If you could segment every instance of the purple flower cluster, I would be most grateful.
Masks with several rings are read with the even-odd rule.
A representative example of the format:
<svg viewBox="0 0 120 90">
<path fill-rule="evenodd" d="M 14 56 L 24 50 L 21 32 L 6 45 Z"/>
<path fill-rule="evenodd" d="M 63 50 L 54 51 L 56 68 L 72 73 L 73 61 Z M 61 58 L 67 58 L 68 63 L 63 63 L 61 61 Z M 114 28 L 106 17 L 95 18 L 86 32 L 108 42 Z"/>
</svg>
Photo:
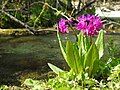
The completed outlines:
<svg viewBox="0 0 120 90">
<path fill-rule="evenodd" d="M 68 26 L 66 23 L 67 23 L 67 20 L 66 20 L 62 18 L 61 18 L 58 24 L 58 29 L 59 27 L 60 32 L 65 33 L 69 33 Z"/>
<path fill-rule="evenodd" d="M 98 18 L 97 16 L 88 14 L 87 16 L 83 15 L 80 17 L 78 17 L 78 21 L 80 21 L 76 24 L 74 25 L 78 28 L 76 29 L 79 30 L 83 31 L 84 35 L 86 35 L 93 36 L 97 34 L 102 27 L 102 22 L 99 16 Z M 59 30 L 63 33 L 68 33 L 69 32 L 67 22 L 69 21 L 67 20 L 66 20 L 62 18 L 61 19 L 58 24 L 58 26 Z M 71 21 L 68 22 L 72 23 L 72 19 Z"/>
<path fill-rule="evenodd" d="M 79 22 L 77 22 L 79 23 L 74 25 L 77 27 L 77 30 L 81 30 L 85 33 L 83 34 L 86 35 L 93 36 L 97 34 L 98 32 L 102 27 L 102 22 L 100 18 L 101 17 L 98 17 L 94 15 L 89 15 L 89 14 L 86 16 L 82 15 L 81 17 L 78 17 Z"/>
</svg>

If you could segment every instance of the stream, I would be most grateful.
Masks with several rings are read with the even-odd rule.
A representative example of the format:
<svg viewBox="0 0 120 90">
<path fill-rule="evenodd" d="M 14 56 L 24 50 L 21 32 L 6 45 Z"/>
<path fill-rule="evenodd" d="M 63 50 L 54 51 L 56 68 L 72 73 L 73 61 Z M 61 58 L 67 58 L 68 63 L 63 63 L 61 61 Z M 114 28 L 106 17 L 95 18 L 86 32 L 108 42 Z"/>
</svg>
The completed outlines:
<svg viewBox="0 0 120 90">
<path fill-rule="evenodd" d="M 51 70 L 50 69 L 47 64 L 47 63 L 51 63 L 65 70 L 69 69 L 61 53 L 56 35 L 56 33 L 52 33 L 52 34 L 41 35 L 37 36 L 0 36 L 0 84 L 12 85 L 16 85 L 19 86 L 24 80 L 28 78 L 37 79 L 42 79 L 49 78 L 50 74 L 52 74 Z M 113 40 L 115 45 L 120 45 L 120 35 L 105 35 L 105 41 L 107 46 L 109 41 L 110 43 L 110 40 Z M 63 35 L 63 37 L 64 43 L 67 39 L 71 39 L 74 40 L 73 37 L 74 39 L 73 35 L 71 36 Z"/>
</svg>

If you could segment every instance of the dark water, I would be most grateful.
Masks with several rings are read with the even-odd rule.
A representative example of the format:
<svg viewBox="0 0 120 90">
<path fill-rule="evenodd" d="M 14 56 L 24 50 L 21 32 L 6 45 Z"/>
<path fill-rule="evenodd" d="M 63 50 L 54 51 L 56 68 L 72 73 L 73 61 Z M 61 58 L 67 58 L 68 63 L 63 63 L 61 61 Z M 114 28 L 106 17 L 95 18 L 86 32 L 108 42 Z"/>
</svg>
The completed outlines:
<svg viewBox="0 0 120 90">
<path fill-rule="evenodd" d="M 63 69 L 67 69 L 68 68 L 65 61 L 64 60 L 60 51 L 56 34 L 46 34 L 48 35 L 32 36 L 16 36 L 18 37 L 10 36 L 1 36 L 0 39 L 0 84 L 16 85 L 20 85 L 26 78 L 39 79 L 44 78 L 44 75 L 48 76 L 48 72 L 51 71 L 48 66 L 47 63 L 51 63 Z M 105 35 L 105 41 L 108 42 L 112 39 L 116 45 L 120 45 L 120 35 Z M 65 35 L 63 38 L 64 40 L 67 39 Z M 70 38 L 74 40 L 72 36 L 68 38 Z M 108 45 L 108 43 L 105 44 Z"/>
</svg>

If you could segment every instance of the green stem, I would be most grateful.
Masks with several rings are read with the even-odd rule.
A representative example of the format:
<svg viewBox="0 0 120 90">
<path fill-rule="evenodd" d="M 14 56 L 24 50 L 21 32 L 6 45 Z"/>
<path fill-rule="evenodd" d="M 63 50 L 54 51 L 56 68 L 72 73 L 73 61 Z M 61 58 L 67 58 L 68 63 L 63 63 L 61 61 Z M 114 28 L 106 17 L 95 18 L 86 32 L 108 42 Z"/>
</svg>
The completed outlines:
<svg viewBox="0 0 120 90">
<path fill-rule="evenodd" d="M 92 36 L 90 36 L 90 45 L 92 45 Z"/>
<path fill-rule="evenodd" d="M 35 20 L 34 22 L 34 26 L 32 27 L 35 27 L 38 20 L 41 16 L 45 9 L 44 5 L 43 8 L 39 15 Z"/>
<path fill-rule="evenodd" d="M 70 27 L 73 31 L 74 34 L 76 38 L 76 41 L 78 41 L 77 32 L 76 31 L 72 26 L 70 22 L 68 22 L 68 23 Z"/>
<path fill-rule="evenodd" d="M 60 48 L 62 52 L 63 56 L 67 62 L 67 60 L 65 50 L 65 48 L 63 46 L 62 41 L 60 37 L 58 27 L 57 29 L 57 37 L 59 42 Z"/>
</svg>

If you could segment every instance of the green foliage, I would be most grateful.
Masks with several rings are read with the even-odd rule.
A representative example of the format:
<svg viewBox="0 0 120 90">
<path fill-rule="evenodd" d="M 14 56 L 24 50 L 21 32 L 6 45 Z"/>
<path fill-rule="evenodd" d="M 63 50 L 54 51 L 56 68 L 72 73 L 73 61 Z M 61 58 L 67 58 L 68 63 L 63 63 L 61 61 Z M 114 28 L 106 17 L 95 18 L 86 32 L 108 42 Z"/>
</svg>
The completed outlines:
<svg viewBox="0 0 120 90">
<path fill-rule="evenodd" d="M 32 14 L 30 18 L 31 20 L 30 20 L 30 23 L 32 25 L 35 26 L 35 23 L 37 26 L 47 26 L 48 27 L 48 26 L 51 26 L 52 23 L 47 23 L 50 22 L 51 16 L 52 16 L 52 14 L 54 14 L 53 12 L 51 12 L 51 10 L 49 8 L 44 8 L 44 6 L 43 5 L 36 5 L 37 6 L 31 7 L 31 14 Z M 47 26 L 47 25 L 49 25 Z"/>
<path fill-rule="evenodd" d="M 62 42 L 60 38 L 59 33 L 58 34 L 58 38 L 61 50 L 66 61 L 69 66 L 77 76 L 79 73 L 80 75 L 84 72 L 88 73 L 89 75 L 89 77 L 94 77 L 94 76 L 99 69 L 99 59 L 103 56 L 104 46 L 104 37 L 103 33 L 104 33 L 102 29 L 99 33 L 98 37 L 95 44 L 94 45 L 94 41 L 91 46 L 90 43 L 88 39 L 88 36 L 84 36 L 82 32 L 80 32 L 80 34 L 78 36 L 78 42 L 76 43 L 71 42 L 73 41 L 67 41 L 66 45 L 66 49 L 65 50 L 62 44 Z"/>
<path fill-rule="evenodd" d="M 114 40 L 110 40 L 107 47 L 109 55 L 108 54 L 108 58 L 113 58 L 111 59 L 118 58 L 120 53 L 119 54 L 120 48 L 120 46 L 116 45 L 118 44 L 115 44 Z"/>
<path fill-rule="evenodd" d="M 109 89 L 114 90 L 119 90 L 120 88 L 120 64 L 118 64 L 118 65 L 114 67 L 111 71 L 111 73 L 107 80 L 108 80 L 107 84 L 105 85 L 108 86 Z"/>
<path fill-rule="evenodd" d="M 1 85 L 0 88 L 0 90 L 4 90 L 8 89 L 8 86 L 4 85 Z"/>
<path fill-rule="evenodd" d="M 81 89 L 86 90 L 101 90 L 99 89 L 106 90 L 119 90 L 120 88 L 120 64 L 116 66 L 111 70 L 111 73 L 108 78 L 107 81 L 103 80 L 100 81 L 100 82 L 93 78 L 89 78 L 88 73 L 83 73 L 81 78 L 80 74 L 79 76 L 78 74 L 77 77 L 73 71 L 67 72 L 66 71 L 64 72 L 59 73 L 59 76 L 55 77 L 57 78 L 49 79 L 48 82 L 44 83 L 40 83 L 40 80 L 39 83 L 35 80 L 28 79 L 23 83 L 27 86 L 31 86 L 32 90 L 38 89 L 45 90 L 43 89 L 59 90 L 83 90 Z M 82 81 L 81 79 L 82 77 Z M 40 88 L 41 87 L 43 88 Z"/>
<path fill-rule="evenodd" d="M 120 64 L 120 56 L 119 58 L 120 51 L 119 53 L 120 49 L 120 46 L 116 45 L 115 44 L 113 40 L 110 40 L 110 41 L 107 46 L 107 50 L 109 51 L 105 51 L 109 53 L 108 54 L 107 56 L 104 56 L 103 60 L 104 58 L 104 62 L 100 62 L 100 69 L 101 67 L 100 71 L 102 75 L 102 77 L 106 78 L 107 77 L 110 75 L 110 70 L 114 68 L 112 67 L 114 67 Z M 99 75 L 98 76 L 99 78 Z"/>
<path fill-rule="evenodd" d="M 61 72 L 58 74 L 60 75 L 55 78 L 50 79 L 45 83 L 39 83 L 41 82 L 37 80 L 27 79 L 25 80 L 24 85 L 25 85 L 33 90 L 37 89 L 40 90 L 38 89 L 42 90 L 46 89 L 57 90 L 102 90 L 100 89 L 105 90 L 119 90 L 120 88 L 120 64 L 116 66 L 112 69 L 110 74 L 107 80 L 108 81 L 103 80 L 99 81 L 93 78 L 89 78 L 88 73 L 84 73 L 83 72 L 82 77 L 79 75 L 75 75 L 75 74 L 72 70 L 69 72 L 66 71 L 62 72 Z"/>
<path fill-rule="evenodd" d="M 53 26 L 57 21 L 59 19 L 60 15 L 58 16 L 56 16 L 55 12 L 51 9 L 48 7 L 43 6 L 45 5 L 36 5 L 30 8 L 31 11 L 29 12 L 31 12 L 30 19 L 29 23 L 28 24 L 32 26 L 39 27 L 37 26 L 49 27 Z"/>
<path fill-rule="evenodd" d="M 120 64 L 118 64 L 118 65 L 114 67 L 111 71 L 111 74 L 108 78 L 108 80 L 114 80 L 118 78 L 119 82 L 120 80 Z"/>
<path fill-rule="evenodd" d="M 24 85 L 28 86 L 29 87 L 33 90 L 44 90 L 44 86 L 41 86 L 45 84 L 41 84 L 40 81 L 37 80 L 27 79 L 24 81 Z"/>
<path fill-rule="evenodd" d="M 29 26 L 34 27 L 32 26 L 37 27 L 51 27 L 58 21 L 61 16 L 60 15 L 56 15 L 55 11 L 49 8 L 50 7 L 45 7 L 45 5 L 37 3 L 35 3 L 35 1 L 29 3 L 31 4 L 28 7 L 27 4 L 28 6 L 28 1 L 22 0 L 24 1 L 14 1 L 14 0 L 10 2 L 11 1 L 6 0 L 8 1 L 6 2 L 3 1 L 4 6 L 2 8 L 4 7 L 4 9 L 9 11 L 10 10 L 14 10 L 9 12 L 9 14 L 11 14 L 12 15 L 19 20 L 23 22 L 28 24 Z M 17 27 L 21 28 L 22 26 L 21 27 L 18 23 L 17 25 L 16 22 L 10 19 L 10 18 L 3 14 L 0 14 L 0 16 L 2 16 L 0 23 L 1 28 L 19 28 Z M 51 1 L 47 0 L 49 1 L 45 1 L 49 4 L 54 7 L 56 4 L 56 2 L 53 2 L 56 0 Z M 37 0 L 36 0 L 36 2 L 39 1 Z M 17 11 L 14 11 L 15 9 Z"/>
<path fill-rule="evenodd" d="M 48 89 L 53 90 L 102 90 L 100 89 L 105 90 L 119 90 L 120 88 L 120 64 L 116 66 L 111 70 L 111 72 L 107 80 L 103 80 L 99 81 L 93 78 L 89 78 L 88 73 L 83 73 L 81 77 L 81 75 L 76 75 L 72 70 L 68 72 L 67 71 L 61 72 L 58 73 L 60 74 L 56 77 L 48 80 L 46 83 L 42 81 L 30 79 L 26 79 L 23 84 L 25 86 L 23 87 L 18 87 L 14 86 L 12 87 L 16 90 L 22 90 L 20 89 L 29 90 L 27 89 L 34 90 L 44 90 Z M 0 89 L 3 90 L 9 89 L 9 87 L 5 85 L 1 85 L 3 86 L 0 86 Z M 57 67 L 52 66 L 53 67 L 54 67 L 55 70 L 56 68 Z"/>
<path fill-rule="evenodd" d="M 81 73 L 82 71 L 82 65 L 81 60 L 81 56 L 79 56 L 79 48 L 78 50 L 77 45 L 75 45 L 72 41 L 68 41 L 66 44 L 66 56 L 67 62 L 71 69 L 77 74 Z"/>
<path fill-rule="evenodd" d="M 28 15 L 23 14 L 22 10 L 19 10 L 25 8 L 25 1 L 19 1 L 11 0 L 13 1 L 6 0 L 1 1 L 2 3 L 0 5 L 3 7 L 0 8 L 2 11 L 2 9 L 10 12 L 8 13 L 14 16 L 14 17 L 24 22 L 26 22 L 27 16 Z M 0 13 L 0 18 L 1 16 L 0 20 L 1 19 L 0 23 L 0 27 L 3 28 L 16 28 L 20 27 L 21 29 L 22 26 L 14 21 L 15 20 L 11 20 L 9 17 L 2 13 Z"/>
<path fill-rule="evenodd" d="M 70 68 L 70 71 L 65 71 L 57 67 L 52 64 L 48 63 L 49 67 L 53 70 L 52 71 L 58 75 L 57 77 L 50 79 L 46 82 L 42 82 L 38 80 L 28 79 L 27 78 L 23 84 L 23 85 L 32 90 L 43 90 L 47 89 L 54 90 L 99 90 L 111 90 L 120 89 L 120 57 L 118 57 L 117 51 L 119 51 L 119 46 L 117 49 L 114 45 L 112 41 L 109 43 L 108 50 L 109 55 L 105 58 L 104 62 L 100 60 L 104 54 L 104 34 L 103 30 L 101 30 L 95 42 L 88 41 L 92 39 L 87 36 L 84 36 L 82 32 L 78 33 L 77 40 L 79 41 L 74 42 L 70 40 L 66 42 L 66 46 L 63 45 L 59 32 L 57 32 L 57 35 L 60 47 L 65 60 Z M 55 13 L 51 9 L 40 4 L 41 5 L 34 5 L 30 7 L 30 11 L 31 13 L 29 22 L 27 22 L 26 17 L 26 16 L 21 13 L 17 12 L 13 13 L 9 13 L 24 22 L 25 21 L 31 26 L 37 27 L 41 26 L 45 26 L 48 27 L 54 25 L 60 16 L 60 13 L 67 13 L 66 9 L 65 10 L 62 8 L 58 7 L 59 11 Z M 80 14 L 94 14 L 95 10 L 94 6 L 89 8 L 88 8 Z M 6 22 L 3 23 L 10 22 L 12 21 L 8 17 L 1 14 L 2 20 Z M 49 1 L 51 0 L 44 0 L 52 6 L 55 7 L 56 3 L 50 3 L 54 1 L 55 0 Z M 5 85 L 1 85 L 3 86 L 0 86 L 0 89 L 5 90 L 9 88 L 9 87 Z M 68 4 L 68 0 L 66 1 L 64 0 L 63 2 L 66 6 L 67 9 Z M 22 4 L 23 6 L 25 2 L 24 1 L 23 3 L 18 5 L 20 8 Z M 11 6 L 11 8 L 16 7 L 17 9 L 16 4 L 15 6 Z M 0 23 L 0 24 L 4 24 L 2 23 Z"/>
<path fill-rule="evenodd" d="M 90 88 L 88 89 L 95 87 L 93 86 L 99 84 L 97 83 L 99 82 L 94 79 L 90 77 L 94 77 L 96 75 L 100 68 L 98 67 L 103 66 L 99 64 L 99 59 L 102 57 L 104 49 L 104 39 L 103 30 L 101 30 L 96 41 L 96 45 L 94 42 L 90 45 L 90 43 L 87 36 L 84 36 L 82 32 L 78 35 L 78 42 L 67 41 L 65 49 L 63 45 L 60 36 L 58 32 L 57 34 L 61 50 L 65 59 L 71 70 L 69 71 L 71 72 L 64 71 L 53 65 L 52 64 L 48 64 L 51 69 L 58 75 L 56 78 L 51 79 L 47 82 L 48 86 L 50 84 L 49 88 L 54 88 L 56 90 L 60 88 L 64 88 L 70 90 L 74 88 L 72 87 L 81 89 L 84 88 Z M 103 46 L 100 46 L 101 45 Z"/>
<path fill-rule="evenodd" d="M 53 79 L 50 79 L 47 83 L 47 84 L 49 87 L 50 88 L 57 90 L 61 89 L 59 90 L 61 90 L 62 87 L 62 89 L 65 88 L 69 90 L 78 90 L 88 88 L 89 89 L 95 85 L 97 85 L 98 81 L 94 80 L 96 79 L 91 79 L 89 78 L 87 72 L 85 75 L 84 73 L 82 79 L 83 77 L 83 81 L 80 80 L 80 75 L 76 76 L 75 75 L 72 71 L 68 72 L 64 72 L 60 74 L 61 75 Z"/>
</svg>

